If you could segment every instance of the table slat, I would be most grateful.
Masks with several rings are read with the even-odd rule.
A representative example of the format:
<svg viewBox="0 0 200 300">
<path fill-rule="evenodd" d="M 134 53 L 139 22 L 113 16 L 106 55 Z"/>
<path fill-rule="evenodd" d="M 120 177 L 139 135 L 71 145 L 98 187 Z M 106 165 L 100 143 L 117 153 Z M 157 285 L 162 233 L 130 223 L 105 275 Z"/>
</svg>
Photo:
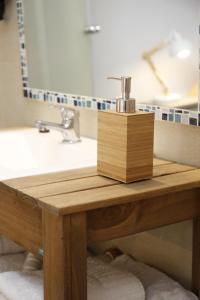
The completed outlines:
<svg viewBox="0 0 200 300">
<path fill-rule="evenodd" d="M 38 199 L 38 203 L 42 206 L 47 207 L 57 213 L 66 214 L 73 213 L 86 210 L 90 210 L 108 206 L 113 205 L 121 204 L 133 201 L 155 197 L 165 194 L 200 187 L 200 172 L 199 168 L 194 170 L 180 173 L 158 177 L 149 180 L 127 184 L 122 184 L 88 190 L 66 194 L 59 195 L 46 197 Z"/>
<path fill-rule="evenodd" d="M 110 186 L 114 185 L 121 184 L 121 182 L 100 176 L 90 176 L 88 177 L 84 177 L 82 178 L 50 183 L 37 186 L 20 189 L 23 193 L 36 198 L 41 198 L 51 196 L 64 194 L 81 191 L 102 187 L 106 186 Z M 169 174 L 188 171 L 194 169 L 193 167 L 176 164 L 172 163 L 173 164 L 159 165 L 154 167 L 154 177 L 163 176 Z"/>
<path fill-rule="evenodd" d="M 2 182 L 6 184 L 13 188 L 18 189 L 22 189 L 54 183 L 61 182 L 69 180 L 78 179 L 86 177 L 93 176 L 97 175 L 97 172 L 96 167 L 91 167 L 87 168 L 83 168 L 52 173 L 43 174 L 39 175 L 29 176 L 19 178 L 9 179 Z M 156 158 L 154 160 L 154 166 L 167 165 L 172 164 L 173 162 Z"/>
<path fill-rule="evenodd" d="M 16 189 L 20 189 L 32 187 L 39 186 L 47 184 L 59 182 L 76 179 L 97 175 L 96 167 L 91 167 L 89 168 L 84 168 L 60 172 L 43 174 L 39 175 L 30 176 L 18 178 L 6 180 L 2 182 L 11 187 Z"/>
<path fill-rule="evenodd" d="M 87 190 L 91 189 L 95 189 L 100 187 L 116 185 L 116 184 L 120 184 L 122 183 L 114 180 L 99 176 L 90 176 L 92 177 L 87 177 L 79 179 L 65 181 L 54 183 L 23 189 L 21 189 L 22 192 L 27 195 L 36 198 L 40 198 L 57 195 L 65 194 L 70 193 Z"/>
</svg>

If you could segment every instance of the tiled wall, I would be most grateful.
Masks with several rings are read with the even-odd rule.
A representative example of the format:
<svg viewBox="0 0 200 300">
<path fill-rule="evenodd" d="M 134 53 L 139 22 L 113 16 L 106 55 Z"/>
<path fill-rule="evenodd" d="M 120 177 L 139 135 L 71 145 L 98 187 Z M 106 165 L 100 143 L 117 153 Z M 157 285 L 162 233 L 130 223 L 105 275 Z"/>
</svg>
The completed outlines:
<svg viewBox="0 0 200 300">
<path fill-rule="evenodd" d="M 59 121 L 59 114 L 55 108 L 39 102 L 25 100 L 22 95 L 19 56 L 18 37 L 16 21 L 15 0 L 10 0 L 6 16 L 6 21 L 0 24 L 0 42 L 1 46 L 0 53 L 0 127 L 26 126 L 32 124 L 37 119 L 46 119 L 55 121 Z M 174 225 L 169 227 L 128 238 L 124 240 L 115 241 L 120 247 L 131 252 L 135 256 L 155 265 L 174 275 L 184 283 L 188 283 L 191 275 L 191 234 L 192 230 L 191 222 L 187 222 L 179 225 Z M 190 126 L 175 124 L 167 122 L 156 122 L 155 133 L 155 151 L 157 155 L 167 159 L 170 159 L 189 164 L 200 166 L 200 129 L 195 126 Z M 96 112 L 89 110 L 81 111 L 81 126 L 82 134 L 92 137 L 96 137 Z"/>
</svg>

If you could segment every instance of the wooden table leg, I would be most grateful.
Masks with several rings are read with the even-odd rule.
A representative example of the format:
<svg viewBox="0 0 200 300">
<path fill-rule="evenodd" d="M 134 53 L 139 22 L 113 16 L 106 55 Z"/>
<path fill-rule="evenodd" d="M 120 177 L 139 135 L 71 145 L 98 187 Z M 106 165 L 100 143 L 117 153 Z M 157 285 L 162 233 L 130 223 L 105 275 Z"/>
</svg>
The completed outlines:
<svg viewBox="0 0 200 300">
<path fill-rule="evenodd" d="M 86 268 L 87 260 L 87 243 L 86 220 L 86 215 L 83 213 L 70 216 L 58 216 L 45 211 L 43 213 L 43 232 L 44 254 L 44 300 L 87 300 L 87 266 Z"/>
<path fill-rule="evenodd" d="M 193 256 L 192 275 L 192 288 L 195 293 L 199 296 L 200 296 L 200 217 L 193 219 Z"/>
<path fill-rule="evenodd" d="M 86 218 L 85 214 L 79 213 L 81 214 L 76 214 L 71 216 L 71 252 L 72 274 L 72 300 L 87 300 L 87 235 Z"/>
</svg>

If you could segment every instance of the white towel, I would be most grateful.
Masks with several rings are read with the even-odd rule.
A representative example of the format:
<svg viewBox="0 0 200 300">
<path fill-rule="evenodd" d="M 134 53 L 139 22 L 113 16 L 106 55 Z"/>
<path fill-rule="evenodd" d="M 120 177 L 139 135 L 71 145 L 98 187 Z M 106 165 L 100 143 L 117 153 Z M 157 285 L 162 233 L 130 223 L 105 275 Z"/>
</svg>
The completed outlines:
<svg viewBox="0 0 200 300">
<path fill-rule="evenodd" d="M 140 300 L 145 299 L 145 294 L 144 289 L 139 279 L 132 275 L 130 272 L 118 270 L 107 263 L 103 262 L 97 258 L 92 257 L 88 257 L 88 300 L 132 300 Z"/>
<path fill-rule="evenodd" d="M 23 265 L 24 263 L 25 257 L 25 253 L 18 253 L 18 254 L 0 255 L 0 273 L 10 271 L 18 271 L 22 270 Z"/>
<path fill-rule="evenodd" d="M 146 300 L 199 300 L 194 294 L 189 291 L 185 290 L 180 284 L 169 277 L 165 274 L 161 272 L 156 269 L 142 263 L 138 262 L 134 260 L 130 257 L 126 255 L 122 255 L 114 260 L 111 265 L 116 267 L 120 270 L 132 272 L 136 276 L 140 279 L 145 289 L 146 295 Z"/>
<path fill-rule="evenodd" d="M 145 300 L 145 294 L 144 289 L 141 283 L 135 276 L 128 272 L 124 271 L 123 272 L 95 258 L 89 257 L 88 260 L 88 300 Z M 9 272 L 0 274 L 0 290 L 5 297 L 10 300 L 43 300 L 43 294 L 42 271 L 35 271 L 30 273 L 14 272 Z"/>
<path fill-rule="evenodd" d="M 27 272 L 39 270 L 42 268 L 43 261 L 41 256 L 32 254 L 33 253 L 28 253 L 24 262 L 22 270 L 23 271 Z"/>
<path fill-rule="evenodd" d="M 8 298 L 4 298 L 6 297 L 1 293 L 0 294 L 0 300 L 10 300 Z"/>
<path fill-rule="evenodd" d="M 18 254 L 5 255 L 1 255 L 0 258 L 0 273 L 8 271 L 15 270 L 13 271 L 21 270 L 25 259 L 25 254 L 21 253 Z M 9 300 L 9 299 L 5 297 L 1 292 L 0 294 L 0 300 Z"/>
<path fill-rule="evenodd" d="M 41 300 L 44 298 L 43 295 L 42 271 L 35 271 L 30 273 L 16 272 L 9 272 L 1 273 L 0 276 L 0 291 L 3 295 L 3 296 L 9 300 Z"/>
<path fill-rule="evenodd" d="M 25 250 L 21 247 L 12 241 L 8 239 L 3 236 L 0 236 L 0 254 L 10 254 L 24 252 Z"/>
</svg>

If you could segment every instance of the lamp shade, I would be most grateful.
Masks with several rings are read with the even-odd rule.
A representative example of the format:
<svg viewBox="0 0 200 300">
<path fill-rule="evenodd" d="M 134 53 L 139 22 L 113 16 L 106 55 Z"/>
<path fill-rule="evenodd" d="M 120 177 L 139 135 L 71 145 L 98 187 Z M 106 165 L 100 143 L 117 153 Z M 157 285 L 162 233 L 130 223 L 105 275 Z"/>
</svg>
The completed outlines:
<svg viewBox="0 0 200 300">
<path fill-rule="evenodd" d="M 168 40 L 169 48 L 169 52 L 171 56 L 177 57 L 180 59 L 185 59 L 191 55 L 192 50 L 192 46 L 189 40 L 185 39 L 183 39 L 181 35 L 177 32 L 174 31 L 170 36 Z"/>
</svg>

